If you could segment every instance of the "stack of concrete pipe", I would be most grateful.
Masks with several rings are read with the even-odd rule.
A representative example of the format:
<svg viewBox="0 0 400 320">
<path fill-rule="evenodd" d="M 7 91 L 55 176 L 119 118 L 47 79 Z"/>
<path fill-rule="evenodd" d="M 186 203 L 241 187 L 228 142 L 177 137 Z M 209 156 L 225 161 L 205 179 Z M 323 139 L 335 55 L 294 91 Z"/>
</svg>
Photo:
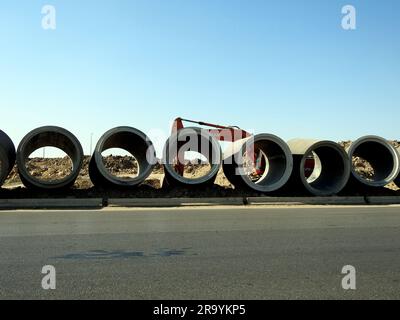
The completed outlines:
<svg viewBox="0 0 400 320">
<path fill-rule="evenodd" d="M 223 153 L 217 140 L 206 130 L 194 127 L 181 129 L 167 140 L 164 148 L 162 162 L 165 170 L 165 180 L 168 185 L 195 186 L 212 185 L 221 167 L 228 180 L 238 189 L 242 188 L 263 193 L 268 193 L 279 190 L 303 190 L 310 194 L 318 196 L 326 196 L 338 194 L 351 182 L 371 187 L 382 187 L 394 181 L 400 187 L 400 154 L 386 139 L 375 136 L 365 136 L 352 143 L 346 151 L 334 141 L 297 139 L 286 142 L 276 136 L 269 134 L 260 134 L 231 143 L 229 148 Z M 33 130 L 23 138 L 16 153 L 13 142 L 4 132 L 0 130 L 0 185 L 2 185 L 16 162 L 22 182 L 28 188 L 55 190 L 72 187 L 82 167 L 83 159 L 83 152 L 80 142 L 71 132 L 59 127 L 47 126 Z M 117 127 L 106 132 L 97 143 L 89 165 L 90 177 L 95 186 L 117 188 L 131 188 L 140 185 L 151 173 L 157 160 L 153 143 L 143 132 L 131 127 Z M 72 161 L 72 171 L 68 176 L 60 180 L 43 181 L 34 177 L 27 168 L 29 157 L 34 151 L 43 147 L 55 147 L 64 151 Z M 102 153 L 111 148 L 121 148 L 133 155 L 138 164 L 138 174 L 133 178 L 119 178 L 111 174 L 104 165 Z M 210 165 L 210 171 L 202 177 L 189 179 L 176 171 L 176 159 L 180 159 L 187 151 L 194 151 L 202 154 Z M 267 169 L 257 180 L 251 179 L 246 169 L 246 156 L 256 151 L 262 155 Z M 375 173 L 369 179 L 359 174 L 352 161 L 354 157 L 359 157 L 367 161 Z M 314 170 L 311 176 L 306 175 L 304 169 L 306 162 L 311 156 L 314 160 Z"/>
</svg>

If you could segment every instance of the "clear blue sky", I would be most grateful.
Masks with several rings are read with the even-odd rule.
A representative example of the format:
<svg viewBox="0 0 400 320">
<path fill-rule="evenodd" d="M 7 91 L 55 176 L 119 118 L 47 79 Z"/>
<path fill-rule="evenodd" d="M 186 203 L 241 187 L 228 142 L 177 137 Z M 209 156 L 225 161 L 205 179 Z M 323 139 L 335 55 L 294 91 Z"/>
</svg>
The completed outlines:
<svg viewBox="0 0 400 320">
<path fill-rule="evenodd" d="M 171 121 L 178 116 L 230 125 L 237 125 L 257 133 L 265 132 L 277 134 L 286 140 L 296 137 L 323 138 L 338 140 L 353 139 L 365 134 L 378 134 L 390 139 L 400 139 L 400 0 L 339 1 L 335 0 L 278 1 L 258 0 L 134 0 L 119 1 L 30 0 L 3 0 L 0 11 L 0 88 L 1 128 L 9 134 L 17 144 L 28 131 L 42 125 L 64 126 L 79 137 L 87 154 L 91 131 L 95 140 L 103 133 L 114 126 L 129 125 L 147 132 L 156 129 L 168 132 Z M 341 8 L 348 3 L 357 8 L 357 31 L 346 31 L 341 28 Z M 41 9 L 44 4 L 54 5 L 57 11 L 57 30 L 43 31 Z"/>
</svg>

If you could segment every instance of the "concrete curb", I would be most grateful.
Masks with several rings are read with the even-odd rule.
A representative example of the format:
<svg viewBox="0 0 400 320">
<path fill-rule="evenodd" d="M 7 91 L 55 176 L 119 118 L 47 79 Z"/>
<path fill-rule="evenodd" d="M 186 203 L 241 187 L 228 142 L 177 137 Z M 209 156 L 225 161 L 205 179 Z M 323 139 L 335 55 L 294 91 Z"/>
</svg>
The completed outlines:
<svg viewBox="0 0 400 320">
<path fill-rule="evenodd" d="M 170 207 L 193 206 L 215 206 L 240 205 L 244 205 L 244 198 L 171 198 L 167 199 L 157 198 L 136 198 L 132 199 L 116 198 L 112 198 L 107 201 L 109 207 Z"/>
<path fill-rule="evenodd" d="M 65 198 L 67 199 L 0 199 L 0 209 L 64 209 L 99 209 L 103 207 L 103 199 L 99 198 L 89 199 L 71 199 Z"/>
<path fill-rule="evenodd" d="M 367 204 L 364 197 L 292 197 L 288 198 L 280 197 L 248 197 L 246 203 L 250 205 L 272 205 L 276 204 L 297 205 L 303 205 L 307 204 L 314 205 L 363 205 Z"/>
<path fill-rule="evenodd" d="M 74 198 L 58 199 L 0 199 L 0 210 L 37 209 L 100 209 L 106 207 L 112 207 L 141 208 L 181 207 L 202 206 L 200 207 L 215 206 L 237 206 L 250 205 L 248 206 L 275 205 L 393 205 L 400 204 L 400 197 L 386 196 L 370 196 L 368 197 L 358 196 L 356 197 L 251 197 L 243 198 L 239 197 L 231 198 L 137 198 L 116 198 L 104 199 L 100 198 L 78 199 Z"/>
<path fill-rule="evenodd" d="M 400 204 L 400 197 L 392 196 L 380 196 L 382 197 L 376 196 L 367 196 L 369 197 L 365 197 L 366 201 L 367 204 L 374 205 L 391 205 Z"/>
</svg>

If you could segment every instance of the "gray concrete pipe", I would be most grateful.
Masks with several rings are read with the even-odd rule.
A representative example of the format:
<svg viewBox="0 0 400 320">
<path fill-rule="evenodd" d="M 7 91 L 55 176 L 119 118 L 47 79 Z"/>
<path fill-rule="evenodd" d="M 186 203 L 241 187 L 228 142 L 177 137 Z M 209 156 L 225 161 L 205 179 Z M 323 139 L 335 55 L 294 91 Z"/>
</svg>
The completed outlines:
<svg viewBox="0 0 400 320">
<path fill-rule="evenodd" d="M 237 188 L 249 188 L 256 191 L 263 192 L 270 192 L 275 191 L 284 186 L 290 177 L 293 167 L 293 160 L 292 155 L 288 146 L 284 141 L 275 135 L 267 134 L 260 134 L 252 137 L 234 142 L 224 153 L 223 168 L 224 173 L 228 180 Z M 262 175 L 255 180 L 251 178 L 247 166 L 247 159 L 246 155 L 248 152 L 257 154 L 262 156 L 266 169 Z"/>
<path fill-rule="evenodd" d="M 0 187 L 1 187 L 14 166 L 16 158 L 16 152 L 14 144 L 8 135 L 4 132 L 0 130 Z"/>
<path fill-rule="evenodd" d="M 394 182 L 397 186 L 398 187 L 400 188 L 400 171 L 399 173 L 394 181 Z M 399 156 L 400 159 L 400 148 L 399 146 L 396 150 Z"/>
<path fill-rule="evenodd" d="M 346 185 L 350 176 L 350 163 L 349 158 L 345 150 L 338 144 L 332 141 L 327 141 L 300 139 L 294 139 L 287 142 L 293 156 L 294 166 L 292 174 L 287 186 L 289 188 L 304 188 L 310 193 L 317 196 L 328 196 L 338 194 Z M 314 161 L 313 172 L 307 177 L 305 170 L 306 164 L 308 160 Z"/>
<path fill-rule="evenodd" d="M 380 137 L 368 135 L 370 136 L 364 136 L 352 143 L 348 150 L 349 157 L 352 164 L 351 167 L 352 176 L 359 182 L 370 187 L 383 187 L 392 182 L 398 175 L 400 170 L 399 159 L 399 155 L 395 148 L 386 140 Z M 369 178 L 365 178 L 357 172 L 352 160 L 355 157 L 360 157 L 370 164 L 374 172 L 373 176 Z"/>
<path fill-rule="evenodd" d="M 163 158 L 162 162 L 164 167 L 165 175 L 164 183 L 169 186 L 177 185 L 192 186 L 209 185 L 213 184 L 221 166 L 222 160 L 222 154 L 221 147 L 217 140 L 206 130 L 198 127 L 188 127 L 179 130 L 178 132 L 170 136 L 168 140 L 166 141 L 163 152 Z M 210 170 L 203 176 L 195 178 L 189 178 L 183 176 L 175 170 L 176 159 L 180 157 L 181 163 L 185 160 L 183 156 L 185 152 L 190 152 L 188 151 L 196 152 L 204 156 L 207 160 L 210 166 Z"/>
<path fill-rule="evenodd" d="M 73 134 L 63 128 L 52 126 L 45 126 L 36 129 L 30 132 L 23 138 L 18 147 L 17 156 L 17 164 L 21 180 L 27 188 L 34 188 L 51 190 L 67 188 L 72 186 L 78 176 L 82 166 L 83 158 L 83 152 L 81 144 Z M 72 161 L 72 171 L 66 178 L 55 180 L 57 179 L 46 181 L 36 178 L 30 174 L 26 166 L 30 156 L 34 151 L 44 147 L 53 147 L 61 149 L 63 151 L 69 156 Z"/>
<path fill-rule="evenodd" d="M 138 185 L 145 181 L 148 176 L 152 173 L 153 168 L 157 161 L 154 147 L 152 142 L 144 133 L 137 129 L 125 126 L 123 127 L 116 127 L 106 132 L 99 140 L 96 146 L 89 165 L 89 174 L 92 181 L 95 186 L 106 187 L 113 187 L 130 188 Z M 138 164 L 138 175 L 132 178 L 127 178 L 117 177 L 108 171 L 103 162 L 102 152 L 113 148 L 119 148 L 129 152 L 136 160 Z"/>
</svg>

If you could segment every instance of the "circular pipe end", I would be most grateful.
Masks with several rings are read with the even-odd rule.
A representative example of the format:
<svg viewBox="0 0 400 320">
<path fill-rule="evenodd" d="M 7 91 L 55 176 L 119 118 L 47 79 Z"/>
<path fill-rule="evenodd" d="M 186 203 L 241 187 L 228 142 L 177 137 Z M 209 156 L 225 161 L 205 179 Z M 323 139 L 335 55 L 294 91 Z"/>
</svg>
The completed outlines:
<svg viewBox="0 0 400 320">
<path fill-rule="evenodd" d="M 135 128 L 123 126 L 111 129 L 102 135 L 96 146 L 90 163 L 89 170 L 90 177 L 93 183 L 98 186 L 134 187 L 142 183 L 151 173 L 156 162 L 155 150 L 152 141 L 142 132 Z M 138 175 L 133 178 L 124 178 L 118 177 L 110 173 L 104 165 L 102 153 L 106 150 L 116 148 L 122 149 L 128 152 L 134 157 L 138 164 Z"/>
<path fill-rule="evenodd" d="M 82 166 L 83 158 L 83 149 L 78 139 L 70 132 L 62 128 L 54 126 L 44 126 L 31 131 L 23 138 L 18 147 L 17 156 L 17 162 L 20 178 L 26 187 L 30 188 L 49 189 L 47 190 L 67 188 L 72 186 L 78 176 Z M 30 174 L 26 166 L 30 156 L 34 151 L 44 147 L 54 147 L 62 150 L 69 156 L 72 161 L 72 170 L 70 174 L 64 178 L 59 180 L 54 180 L 44 181 L 36 178 Z"/>
<path fill-rule="evenodd" d="M 169 137 L 165 144 L 163 152 L 163 158 L 162 162 L 164 167 L 166 180 L 168 184 L 179 184 L 189 186 L 196 186 L 214 183 L 216 177 L 219 171 L 222 161 L 222 153 L 221 148 L 218 142 L 207 130 L 195 127 L 187 127 L 180 130 Z M 183 176 L 175 170 L 176 161 L 184 162 L 184 159 L 180 159 L 185 151 L 197 152 L 206 158 L 210 166 L 210 170 L 203 176 L 191 179 Z"/>
<path fill-rule="evenodd" d="M 309 147 L 304 154 L 300 162 L 300 179 L 305 188 L 312 194 L 318 196 L 330 196 L 339 193 L 346 185 L 349 179 L 351 172 L 349 159 L 347 154 L 343 148 L 338 144 L 332 141 L 319 141 Z M 307 162 L 310 158 L 313 159 L 314 165 L 312 175 L 306 178 L 305 170 Z"/>
<path fill-rule="evenodd" d="M 362 137 L 354 142 L 349 148 L 348 152 L 351 163 L 351 171 L 353 176 L 361 183 L 372 187 L 383 187 L 392 182 L 399 174 L 400 170 L 399 159 L 399 155 L 395 148 L 386 140 L 380 137 L 371 135 Z M 370 164 L 374 172 L 373 176 L 370 178 L 365 178 L 357 172 L 353 162 L 353 157 L 360 157 Z"/>
<path fill-rule="evenodd" d="M 227 178 L 235 187 L 244 186 L 259 192 L 270 192 L 278 190 L 286 184 L 290 177 L 293 169 L 293 158 L 290 150 L 285 141 L 275 135 L 269 134 L 259 134 L 248 139 L 241 140 L 234 143 L 232 151 L 228 152 L 224 160 L 224 172 Z M 264 158 L 266 170 L 255 181 L 250 177 L 247 171 L 246 162 L 249 158 L 245 157 L 247 153 L 252 154 L 257 154 Z"/>
</svg>

